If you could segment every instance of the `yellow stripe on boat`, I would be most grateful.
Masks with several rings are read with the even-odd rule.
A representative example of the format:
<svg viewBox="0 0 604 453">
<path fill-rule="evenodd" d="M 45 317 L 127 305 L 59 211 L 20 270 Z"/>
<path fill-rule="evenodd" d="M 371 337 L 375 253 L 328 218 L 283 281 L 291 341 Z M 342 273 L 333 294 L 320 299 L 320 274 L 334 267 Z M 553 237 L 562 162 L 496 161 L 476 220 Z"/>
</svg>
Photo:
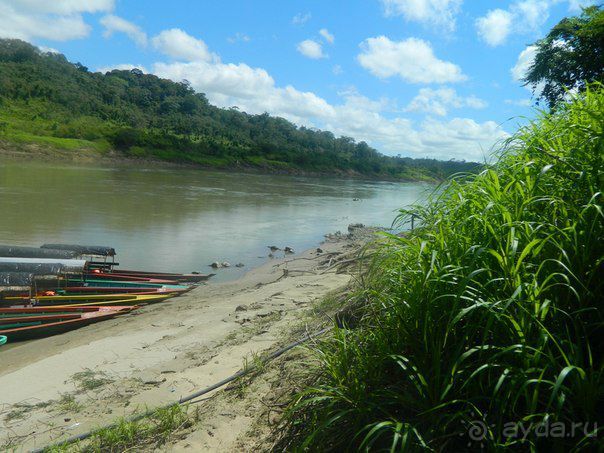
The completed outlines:
<svg viewBox="0 0 604 453">
<path fill-rule="evenodd" d="M 103 294 L 81 295 L 65 295 L 43 296 L 38 296 L 31 298 L 31 299 L 39 301 L 57 301 L 57 302 L 70 300 L 77 301 L 107 301 L 118 300 L 135 299 L 140 296 L 145 296 L 143 295 L 138 295 L 130 293 L 118 293 L 116 294 Z M 7 300 L 21 300 L 25 301 L 30 299 L 22 297 L 10 296 L 12 297 L 6 297 Z M 154 294 L 148 296 L 158 296 Z M 161 294 L 160 297 L 165 295 Z"/>
<path fill-rule="evenodd" d="M 61 308 L 70 307 L 99 306 L 122 305 L 138 305 L 156 303 L 174 297 L 174 294 L 169 294 L 167 295 L 140 295 L 133 298 L 112 300 L 108 301 L 80 302 L 76 302 L 72 304 L 50 304 L 46 306 L 49 306 Z"/>
</svg>

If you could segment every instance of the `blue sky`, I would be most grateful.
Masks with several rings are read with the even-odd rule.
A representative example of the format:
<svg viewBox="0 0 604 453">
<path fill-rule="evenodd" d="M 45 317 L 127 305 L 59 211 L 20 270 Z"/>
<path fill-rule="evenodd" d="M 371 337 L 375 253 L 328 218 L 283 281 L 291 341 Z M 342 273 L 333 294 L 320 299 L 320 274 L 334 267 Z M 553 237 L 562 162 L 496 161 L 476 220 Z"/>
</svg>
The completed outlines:
<svg viewBox="0 0 604 453">
<path fill-rule="evenodd" d="M 534 116 L 530 92 L 517 81 L 534 54 L 531 45 L 563 17 L 580 13 L 580 7 L 593 2 L 577 0 L 530 0 L 496 1 L 459 0 L 257 1 L 227 0 L 217 1 L 157 0 L 0 0 L 0 36 L 22 38 L 47 50 L 56 50 L 94 70 L 140 67 L 145 71 L 178 81 L 187 79 L 196 90 L 206 93 L 212 103 L 225 107 L 235 106 L 250 113 L 270 112 L 304 126 L 321 128 L 366 141 L 385 154 L 446 159 L 482 160 L 494 144 L 512 133 L 526 117 Z"/>
</svg>

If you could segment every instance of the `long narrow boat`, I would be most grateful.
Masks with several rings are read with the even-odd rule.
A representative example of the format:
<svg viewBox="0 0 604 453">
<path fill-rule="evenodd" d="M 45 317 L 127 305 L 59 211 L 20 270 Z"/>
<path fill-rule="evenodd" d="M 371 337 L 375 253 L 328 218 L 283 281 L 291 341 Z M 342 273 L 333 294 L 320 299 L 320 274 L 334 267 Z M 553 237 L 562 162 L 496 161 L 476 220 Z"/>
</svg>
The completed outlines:
<svg viewBox="0 0 604 453">
<path fill-rule="evenodd" d="M 86 301 L 105 300 L 107 301 L 121 299 L 136 299 L 138 295 L 128 294 L 98 294 L 76 295 L 43 295 L 32 298 L 26 297 L 7 297 L 5 301 L 11 301 L 20 300 L 25 301 L 34 300 L 38 302 L 45 301 L 67 301 L 71 300 L 78 301 Z"/>
<path fill-rule="evenodd" d="M 130 296 L 147 295 L 165 295 L 169 294 L 180 295 L 189 290 L 187 289 L 172 289 L 150 288 L 142 288 L 138 287 L 126 288 L 96 287 L 70 287 L 66 288 L 40 292 L 32 296 L 29 292 L 23 291 L 19 293 L 15 293 L 8 296 L 4 296 L 4 301 L 8 297 L 18 297 L 24 299 L 28 299 L 51 295 L 60 296 L 105 295 L 118 295 L 122 294 Z M 0 306 L 2 300 L 0 297 Z"/>
<path fill-rule="evenodd" d="M 96 306 L 94 307 L 39 307 L 17 308 L 10 308 L 0 309 L 0 329 L 4 329 L 18 327 L 22 327 L 18 324 L 29 325 L 61 321 L 80 318 L 85 313 L 91 313 L 99 311 L 107 311 L 108 308 L 120 310 L 122 312 L 127 312 L 138 308 L 138 306 L 122 306 L 114 307 Z"/>
<path fill-rule="evenodd" d="M 30 307 L 16 307 L 0 308 L 0 316 L 8 316 L 28 314 L 37 314 L 41 312 L 48 313 L 54 313 L 75 312 L 81 313 L 98 311 L 100 309 L 104 306 L 86 307 L 56 307 L 52 306 L 44 307 L 28 306 Z M 133 310 L 139 307 L 136 306 L 122 306 L 122 310 Z M 112 309 L 117 307 L 108 307 Z"/>
<path fill-rule="evenodd" d="M 97 306 L 120 305 L 139 305 L 160 302 L 176 296 L 172 293 L 166 294 L 152 295 L 135 295 L 129 294 L 107 295 L 68 296 L 41 296 L 35 299 L 23 298 L 9 298 L 4 302 L 12 305 L 12 307 L 18 306 L 25 307 L 41 307 L 52 306 L 56 307 L 71 306 Z"/>
<path fill-rule="evenodd" d="M 114 269 L 113 271 L 105 273 L 108 275 L 118 275 L 122 276 L 168 280 L 176 282 L 198 282 L 205 281 L 216 274 L 180 274 L 176 273 L 154 272 L 140 271 L 132 270 Z"/>
<path fill-rule="evenodd" d="M 58 295 L 85 294 L 95 293 L 98 294 L 124 293 L 139 294 L 158 294 L 170 292 L 171 293 L 181 294 L 188 291 L 190 288 L 178 289 L 174 289 L 135 287 L 90 287 L 83 286 L 79 287 L 69 287 L 62 289 L 56 291 Z"/>
<path fill-rule="evenodd" d="M 43 337 L 65 332 L 74 329 L 96 322 L 112 318 L 120 314 L 130 311 L 133 307 L 117 307 L 97 307 L 97 310 L 91 311 L 85 311 L 67 319 L 58 320 L 54 319 L 50 319 L 46 322 L 40 319 L 35 321 L 25 319 L 21 322 L 16 322 L 11 324 L 5 323 L 0 325 L 0 335 L 5 336 L 11 341 L 15 341 Z"/>
<path fill-rule="evenodd" d="M 6 343 L 7 341 L 7 337 L 2 335 L 0 335 L 0 345 L 2 345 Z"/>
<path fill-rule="evenodd" d="M 116 254 L 115 248 L 107 246 L 84 245 L 62 244 L 45 244 L 39 247 L 45 249 L 59 250 L 70 251 L 74 252 L 78 255 L 83 256 L 91 256 L 114 257 Z"/>
<path fill-rule="evenodd" d="M 172 289 L 185 289 L 189 290 L 195 287 L 191 285 L 158 284 L 154 283 L 142 282 L 118 281 L 98 279 L 87 279 L 85 282 L 80 279 L 67 279 L 66 282 L 68 288 L 72 286 L 101 287 L 130 287 Z"/>
<path fill-rule="evenodd" d="M 89 273 L 91 272 L 83 274 L 84 280 L 95 279 L 120 281 L 123 280 L 125 281 L 136 282 L 158 284 L 172 284 L 175 282 L 172 280 L 136 276 L 122 275 L 118 273 L 99 272 L 95 273 L 94 272 Z"/>
<path fill-rule="evenodd" d="M 0 272 L 24 272 L 39 275 L 55 275 L 67 273 L 79 275 L 87 271 L 88 262 L 86 260 L 66 259 L 34 258 L 6 257 L 0 257 Z"/>
<path fill-rule="evenodd" d="M 30 247 L 7 245 L 0 245 L 0 257 L 25 258 L 40 258 L 63 259 L 74 259 L 78 257 L 77 252 L 51 249 L 44 249 L 36 247 Z"/>
</svg>

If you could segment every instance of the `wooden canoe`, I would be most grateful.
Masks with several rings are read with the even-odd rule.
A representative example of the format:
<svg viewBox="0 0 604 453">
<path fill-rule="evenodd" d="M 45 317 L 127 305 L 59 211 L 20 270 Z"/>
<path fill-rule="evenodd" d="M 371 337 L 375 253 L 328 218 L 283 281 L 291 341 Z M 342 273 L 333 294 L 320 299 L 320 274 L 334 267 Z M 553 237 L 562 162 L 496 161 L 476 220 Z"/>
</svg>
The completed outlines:
<svg viewBox="0 0 604 453">
<path fill-rule="evenodd" d="M 44 296 L 34 299 L 28 299 L 18 298 L 7 301 L 13 307 L 46 307 L 51 306 L 55 307 L 96 306 L 104 306 L 117 305 L 121 306 L 128 305 L 140 305 L 160 302 L 176 296 L 172 293 L 168 294 L 139 295 L 123 294 L 104 296 L 97 296 L 93 295 L 87 296 Z"/>
<path fill-rule="evenodd" d="M 53 290 L 55 296 L 61 296 L 106 295 L 108 296 L 119 295 L 135 296 L 140 295 L 165 295 L 169 294 L 180 295 L 188 290 L 184 290 L 147 288 L 121 288 L 99 287 L 71 287 L 64 289 L 59 289 Z M 23 292 L 9 296 L 5 296 L 4 301 L 8 297 L 27 299 L 45 296 L 48 296 L 47 291 L 45 291 L 34 296 L 30 296 L 29 292 Z"/>
<path fill-rule="evenodd" d="M 128 312 L 139 307 L 137 306 L 119 306 L 115 307 L 98 306 L 94 307 L 42 307 L 12 308 L 0 309 L 0 329 L 15 328 L 22 324 L 22 326 L 55 322 L 73 319 L 79 319 L 84 313 L 102 312 L 118 310 L 122 313 Z"/>
<path fill-rule="evenodd" d="M 74 329 L 96 322 L 112 318 L 120 314 L 129 312 L 133 307 L 97 307 L 97 310 L 89 311 L 84 311 L 68 319 L 48 319 L 47 322 L 41 319 L 35 322 L 27 321 L 15 324 L 0 324 L 0 335 L 5 336 L 11 341 L 16 341 L 43 337 L 57 334 Z"/>
<path fill-rule="evenodd" d="M 97 279 L 104 280 L 125 281 L 146 283 L 161 284 L 172 284 L 175 282 L 172 280 L 143 277 L 137 276 L 123 275 L 116 273 L 99 272 L 97 273 L 87 273 L 83 274 L 85 282 L 90 279 L 99 280 Z"/>
<path fill-rule="evenodd" d="M 190 290 L 195 286 L 174 284 L 161 284 L 145 282 L 117 281 L 113 280 L 93 279 L 88 279 L 85 281 L 78 279 L 67 279 L 67 288 L 74 286 L 81 287 L 81 286 L 90 287 L 132 287 L 145 288 L 168 289 L 175 289 Z"/>
<path fill-rule="evenodd" d="M 122 299 L 135 299 L 139 296 L 128 293 L 122 294 L 96 294 L 74 295 L 43 295 L 32 298 L 26 297 L 10 297 L 4 298 L 8 301 L 28 301 L 32 299 L 37 302 L 50 301 L 56 302 L 67 301 L 80 301 L 84 302 L 95 301 L 100 301 L 104 300 L 108 301 Z"/>
<path fill-rule="evenodd" d="M 82 286 L 80 287 L 69 287 L 57 290 L 57 295 L 62 295 L 89 294 L 93 293 L 100 294 L 124 293 L 137 294 L 155 294 L 172 293 L 181 294 L 189 290 L 188 288 L 182 289 L 171 289 L 140 287 L 90 287 Z"/>
<path fill-rule="evenodd" d="M 205 281 L 216 274 L 183 274 L 159 272 L 152 272 L 132 270 L 115 269 L 110 272 L 106 272 L 107 275 L 115 275 L 145 278 L 170 280 L 176 282 L 198 282 Z"/>
</svg>

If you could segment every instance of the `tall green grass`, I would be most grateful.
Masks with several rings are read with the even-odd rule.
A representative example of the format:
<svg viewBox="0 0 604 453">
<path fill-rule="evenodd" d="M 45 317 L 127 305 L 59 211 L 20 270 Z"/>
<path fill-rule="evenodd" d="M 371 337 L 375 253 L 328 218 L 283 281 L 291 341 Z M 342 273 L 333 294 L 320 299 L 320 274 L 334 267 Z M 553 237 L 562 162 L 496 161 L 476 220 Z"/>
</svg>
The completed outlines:
<svg viewBox="0 0 604 453">
<path fill-rule="evenodd" d="M 314 351 L 320 372 L 318 382 L 297 396 L 288 416 L 288 427 L 279 446 L 325 451 L 342 449 L 460 451 L 482 448 L 496 449 L 590 450 L 601 445 L 604 432 L 604 311 L 604 218 L 602 209 L 604 172 L 604 94 L 600 86 L 596 86 L 554 114 L 545 114 L 507 141 L 497 163 L 475 176 L 459 177 L 442 190 L 429 205 L 402 212 L 396 222 L 404 222 L 412 212 L 423 217 L 423 226 L 407 237 L 385 236 L 365 285 L 356 296 L 365 301 L 360 324 L 355 330 L 340 329 Z"/>
</svg>

